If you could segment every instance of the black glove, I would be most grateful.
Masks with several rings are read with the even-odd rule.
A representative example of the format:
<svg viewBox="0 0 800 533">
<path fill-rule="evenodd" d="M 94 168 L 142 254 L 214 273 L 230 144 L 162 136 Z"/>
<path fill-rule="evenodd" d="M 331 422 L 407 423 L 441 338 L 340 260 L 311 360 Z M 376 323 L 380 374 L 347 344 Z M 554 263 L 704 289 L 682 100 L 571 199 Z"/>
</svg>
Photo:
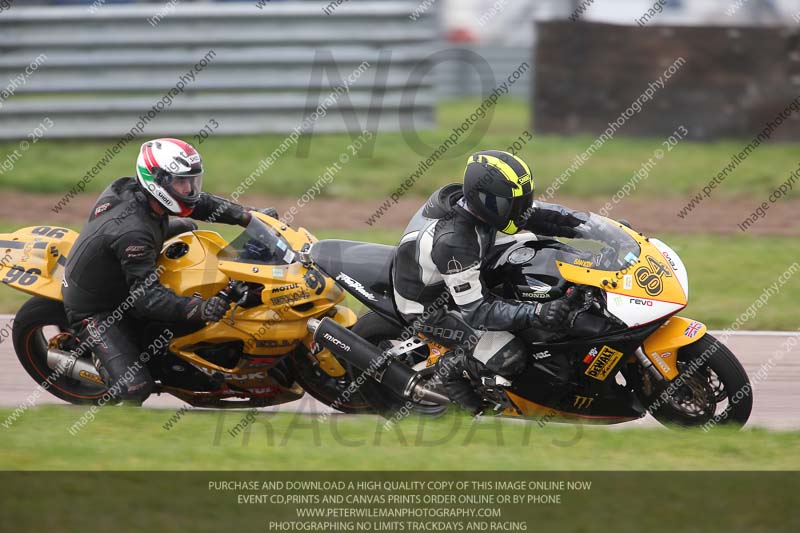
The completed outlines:
<svg viewBox="0 0 800 533">
<path fill-rule="evenodd" d="M 273 218 L 277 220 L 279 219 L 279 215 L 276 209 L 272 207 L 268 207 L 270 208 L 263 208 L 256 211 L 260 213 L 268 216 Z"/>
<path fill-rule="evenodd" d="M 230 303 L 222 298 L 215 296 L 207 300 L 199 298 L 194 298 L 190 303 L 187 309 L 186 319 L 205 322 L 217 322 L 222 319 L 230 307 Z"/>
<path fill-rule="evenodd" d="M 554 329 L 566 323 L 570 313 L 573 308 L 572 302 L 567 298 L 563 298 L 543 303 L 537 303 L 533 304 L 533 316 L 535 321 L 541 325 L 550 329 Z"/>
</svg>

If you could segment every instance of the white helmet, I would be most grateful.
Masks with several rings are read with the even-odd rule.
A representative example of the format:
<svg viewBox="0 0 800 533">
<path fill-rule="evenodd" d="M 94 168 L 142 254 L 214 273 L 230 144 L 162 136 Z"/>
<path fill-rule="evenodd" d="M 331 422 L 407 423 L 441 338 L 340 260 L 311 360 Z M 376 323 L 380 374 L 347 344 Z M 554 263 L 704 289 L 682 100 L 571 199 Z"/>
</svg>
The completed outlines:
<svg viewBox="0 0 800 533">
<path fill-rule="evenodd" d="M 139 184 L 154 198 L 171 213 L 181 216 L 188 216 L 197 204 L 202 188 L 203 167 L 200 155 L 190 144 L 175 138 L 161 138 L 145 142 L 141 147 L 137 160 L 137 176 Z"/>
</svg>

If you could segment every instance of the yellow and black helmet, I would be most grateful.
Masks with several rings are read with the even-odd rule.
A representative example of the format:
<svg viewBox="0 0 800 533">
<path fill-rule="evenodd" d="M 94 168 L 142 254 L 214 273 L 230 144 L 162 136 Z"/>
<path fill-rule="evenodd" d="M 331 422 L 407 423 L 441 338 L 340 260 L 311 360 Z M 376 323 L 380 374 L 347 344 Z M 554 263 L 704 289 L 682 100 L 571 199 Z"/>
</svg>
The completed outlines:
<svg viewBox="0 0 800 533">
<path fill-rule="evenodd" d="M 534 184 L 531 170 L 521 158 L 503 151 L 488 150 L 478 152 L 470 156 L 465 172 L 463 189 L 466 203 L 470 211 L 479 218 L 503 233 L 512 234 L 519 232 L 523 216 L 533 205 Z"/>
</svg>

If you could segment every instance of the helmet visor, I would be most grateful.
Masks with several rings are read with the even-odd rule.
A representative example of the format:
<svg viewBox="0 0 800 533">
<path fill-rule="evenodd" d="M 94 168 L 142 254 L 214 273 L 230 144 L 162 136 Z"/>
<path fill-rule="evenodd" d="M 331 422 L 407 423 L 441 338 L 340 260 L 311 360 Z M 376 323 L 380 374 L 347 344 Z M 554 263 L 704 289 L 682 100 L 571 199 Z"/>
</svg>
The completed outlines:
<svg viewBox="0 0 800 533">
<path fill-rule="evenodd" d="M 496 221 L 497 220 L 504 228 L 508 222 L 513 222 L 519 226 L 523 217 L 532 205 L 532 194 L 524 195 L 511 198 L 504 198 L 483 192 L 479 192 L 479 198 L 481 202 Z"/>
<path fill-rule="evenodd" d="M 179 175 L 169 174 L 165 176 L 164 186 L 170 194 L 187 206 L 192 207 L 196 205 L 202 191 L 202 184 L 203 174 L 201 173 L 194 175 Z"/>
</svg>

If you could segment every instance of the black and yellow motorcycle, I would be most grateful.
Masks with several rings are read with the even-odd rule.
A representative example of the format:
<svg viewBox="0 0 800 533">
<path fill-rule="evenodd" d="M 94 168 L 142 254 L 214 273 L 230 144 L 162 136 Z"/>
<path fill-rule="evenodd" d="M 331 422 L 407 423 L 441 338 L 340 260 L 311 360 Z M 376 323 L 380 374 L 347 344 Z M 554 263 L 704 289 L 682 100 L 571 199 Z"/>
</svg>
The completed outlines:
<svg viewBox="0 0 800 533">
<path fill-rule="evenodd" d="M 213 231 L 193 231 L 176 236 L 165 242 L 158 265 L 159 282 L 183 296 L 199 295 L 205 299 L 218 294 L 235 304 L 223 320 L 200 327 L 156 322 L 139 322 L 142 356 L 157 383 L 156 393 L 169 393 L 194 406 L 215 408 L 274 405 L 297 400 L 307 392 L 319 400 L 346 412 L 360 412 L 371 408 L 360 394 L 349 395 L 347 401 L 337 401 L 351 382 L 351 373 L 326 350 L 316 349 L 306 327 L 307 319 L 327 317 L 346 329 L 356 323 L 356 314 L 340 304 L 346 296 L 334 281 L 298 262 L 296 253 L 317 240 L 304 228 L 293 229 L 267 216 L 255 213 L 246 231 L 230 243 Z M 0 234 L 0 280 L 5 285 L 33 295 L 16 313 L 13 329 L 13 343 L 19 361 L 31 377 L 56 396 L 70 403 L 98 403 L 108 390 L 92 361 L 91 349 L 83 349 L 67 321 L 60 293 L 66 259 L 79 234 L 69 229 L 50 226 L 27 227 L 10 234 Z"/>
<path fill-rule="evenodd" d="M 708 332 L 704 323 L 677 315 L 688 303 L 689 284 L 687 270 L 676 252 L 659 240 L 642 236 L 623 224 L 594 214 L 578 228 L 575 240 L 540 240 L 527 232 L 496 246 L 483 269 L 484 280 L 495 296 L 525 301 L 540 302 L 575 294 L 581 302 L 570 316 L 570 326 L 557 334 L 535 329 L 513 332 L 527 342 L 529 353 L 527 369 L 510 383 L 500 377 L 472 377 L 476 389 L 483 394 L 486 411 L 504 416 L 606 424 L 635 420 L 650 413 L 663 424 L 690 426 L 745 424 L 752 409 L 752 388 L 744 369 L 731 351 Z M 361 385 L 377 410 L 392 414 L 403 408 L 424 413 L 440 413 L 449 402 L 440 382 L 449 349 L 419 335 L 409 334 L 410 329 L 396 309 L 393 298 L 392 277 L 394 247 L 365 243 L 332 240 L 316 242 L 301 260 L 333 279 L 371 310 L 349 330 L 328 319 L 309 321 L 317 343 L 373 376 Z"/>
</svg>

